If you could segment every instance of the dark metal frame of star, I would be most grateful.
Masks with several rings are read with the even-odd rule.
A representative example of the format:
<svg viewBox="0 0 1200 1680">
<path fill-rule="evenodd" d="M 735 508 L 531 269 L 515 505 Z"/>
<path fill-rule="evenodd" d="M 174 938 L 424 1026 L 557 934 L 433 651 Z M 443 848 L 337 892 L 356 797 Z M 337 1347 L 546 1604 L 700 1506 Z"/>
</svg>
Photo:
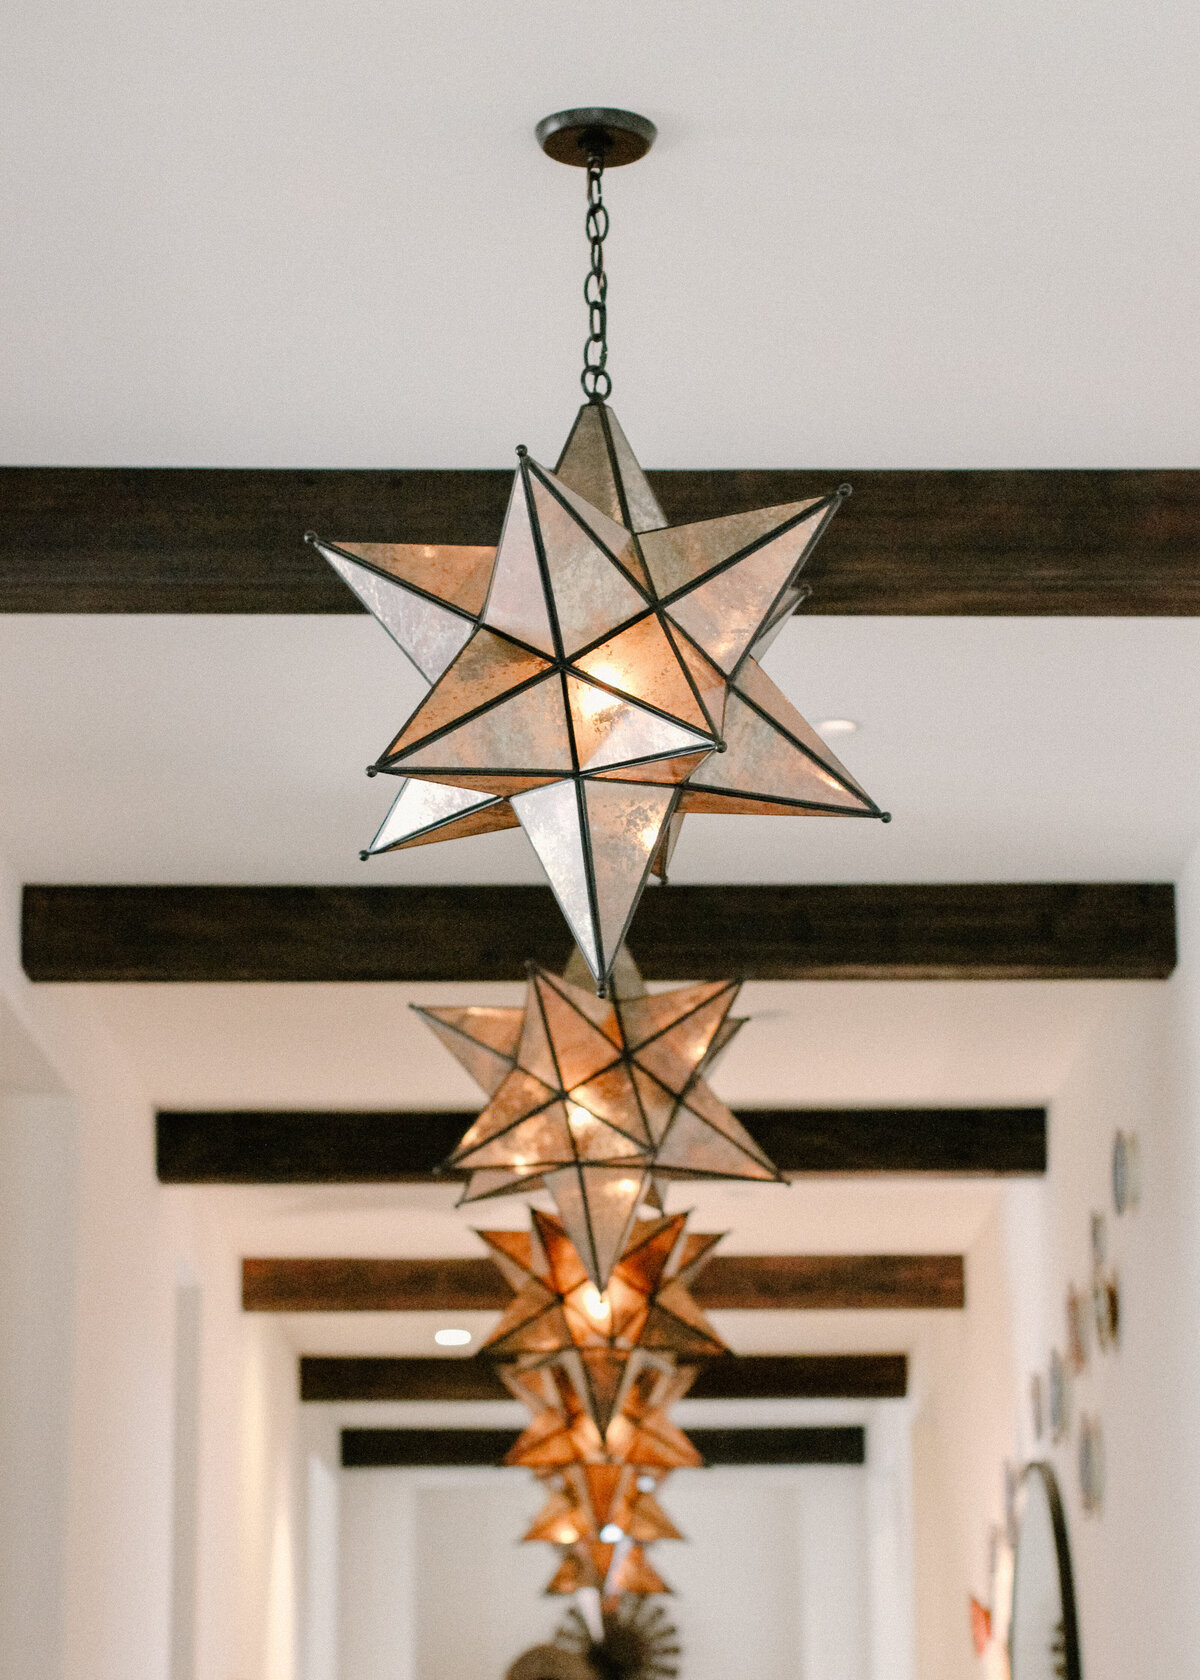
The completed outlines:
<svg viewBox="0 0 1200 1680">
<path fill-rule="evenodd" d="M 800 512 L 668 594 L 652 597 L 590 529 L 587 534 L 645 601 L 645 613 L 621 624 L 620 630 L 631 629 L 653 616 L 671 643 L 683 637 L 703 659 L 711 663 L 711 658 L 694 638 L 664 614 L 668 605 L 692 592 L 698 583 L 706 582 L 728 570 L 824 508 L 824 516 L 765 614 L 756 641 L 776 625 L 781 602 L 794 592 L 795 582 L 843 499 L 836 493 L 814 499 Z M 403 579 L 403 588 L 462 618 L 476 629 L 483 629 L 545 663 L 565 678 L 569 667 L 613 637 L 612 627 L 566 657 L 553 608 L 553 596 L 539 523 L 527 481 L 531 472 L 577 524 L 578 517 L 538 464 L 523 456 L 517 470 L 523 482 L 543 586 L 558 648 L 551 656 L 507 630 L 498 630 L 485 622 L 486 606 L 476 615 Z M 579 782 L 595 779 L 618 782 L 620 777 L 580 768 L 569 704 L 563 697 L 573 760 L 572 768 L 489 767 L 488 774 L 496 777 L 537 776 Z M 421 738 L 424 747 L 545 680 L 548 672 L 540 671 L 468 711 L 455 714 L 451 720 Z M 679 663 L 699 708 L 709 725 L 711 750 L 723 751 L 722 737 L 684 659 Z M 333 543 L 320 544 L 390 584 L 401 582 L 394 575 Z M 385 750 L 367 772 L 405 777 L 414 775 Z M 738 794 L 815 811 L 828 809 L 818 802 L 790 799 L 772 792 Z M 676 748 L 621 762 L 623 769 L 691 755 Z M 572 671 L 572 675 L 624 702 L 632 697 L 592 674 Z M 771 720 L 796 748 L 839 781 L 843 780 L 803 742 Z M 421 766 L 418 779 L 449 778 L 465 768 L 461 765 Z M 720 673 L 731 689 L 754 646 L 750 642 L 730 672 Z M 406 837 L 405 843 L 462 818 L 452 815 Z M 669 722 L 677 721 L 645 698 L 637 697 L 637 705 Z M 424 695 L 392 739 L 395 743 L 425 704 Z M 848 810 L 838 815 L 878 817 L 882 811 L 866 796 L 871 808 L 861 812 Z M 762 717 L 768 715 L 748 695 L 739 696 Z M 636 548 L 642 532 L 629 531 Z M 693 784 L 680 782 L 680 791 Z M 497 795 L 496 804 L 509 796 Z M 861 792 L 855 785 L 846 791 Z"/>
<path fill-rule="evenodd" d="M 809 743 L 799 739 L 737 683 L 754 650 L 796 605 L 796 580 L 844 498 L 845 490 L 807 500 L 792 516 L 661 596 L 642 554 L 641 538 L 649 533 L 624 526 L 649 587 L 633 574 L 566 500 L 548 474 L 521 449 L 517 472 L 523 493 L 554 650 L 539 648 L 510 631 L 485 623 L 494 575 L 490 573 L 485 597 L 477 613 L 394 575 L 347 548 L 321 541 L 318 546 L 453 615 L 470 627 L 463 649 L 480 629 L 539 661 L 541 669 L 467 711 L 456 713 L 403 751 L 426 751 L 440 740 L 558 673 L 571 765 L 496 767 L 467 772 L 477 778 L 539 778 L 546 782 L 570 782 L 574 785 L 579 835 L 591 926 L 596 945 L 599 972 L 592 970 L 599 991 L 604 992 L 614 957 L 627 933 L 651 872 L 665 873 L 665 855 L 679 806 L 689 793 L 704 794 L 704 780 L 693 781 L 709 752 L 723 752 L 726 745 L 680 648 L 683 641 L 720 675 L 727 696 L 732 693 L 794 748 L 861 804 L 861 808 L 828 805 L 818 800 L 797 799 L 768 790 L 713 788 L 706 790 L 722 799 L 759 802 L 802 812 L 885 818 L 886 814 L 847 773 L 817 754 Z M 699 742 L 708 740 L 707 752 L 700 745 L 689 750 L 680 745 L 588 771 L 581 767 L 567 681 L 569 676 L 680 728 L 680 720 L 641 696 L 635 696 L 578 667 L 578 662 L 613 638 L 653 618 L 675 656 L 701 716 L 709 727 L 706 735 L 696 725 L 687 726 Z M 596 862 L 583 786 L 590 781 L 645 787 L 636 774 L 638 767 L 686 758 L 699 753 L 696 764 L 673 787 L 622 924 L 616 936 L 603 930 L 596 878 Z M 531 482 L 532 476 L 644 602 L 644 611 L 609 627 L 567 657 L 557 614 L 554 589 Z M 763 547 L 815 517 L 813 531 L 729 671 L 719 666 L 697 639 L 667 614 L 670 606 L 739 564 Z M 395 748 L 453 663 L 435 680 L 367 774 L 380 773 L 462 787 L 462 763 L 441 767 L 424 763 L 416 770 L 407 769 Z M 511 799 L 510 793 L 500 793 L 464 811 L 455 812 L 405 834 L 396 847 L 416 844 L 446 829 L 489 815 L 488 826 L 495 828 L 496 807 Z M 596 408 L 623 517 L 632 521 L 621 464 L 615 448 L 606 404 L 584 405 Z M 375 852 L 373 841 L 363 857 Z"/>
<path fill-rule="evenodd" d="M 691 1288 L 724 1234 L 686 1231 L 688 1213 L 660 1216 L 636 1226 L 625 1241 L 612 1269 L 624 1288 L 643 1298 L 647 1310 L 634 1339 L 630 1339 L 627 1322 L 604 1331 L 597 1322 L 589 1320 L 590 1341 L 581 1344 L 572 1333 L 568 1302 L 587 1284 L 583 1277 L 563 1288 L 548 1259 L 548 1276 L 538 1267 L 535 1246 L 529 1265 L 498 1240 L 504 1233 L 476 1230 L 504 1275 L 524 1274 L 500 1322 L 480 1349 L 480 1354 L 498 1362 L 516 1359 L 526 1371 L 546 1364 L 563 1363 L 565 1355 L 595 1353 L 626 1355 L 628 1361 L 641 1354 L 645 1365 L 717 1357 L 729 1351 L 691 1295 Z M 554 1314 L 562 1315 L 569 1339 L 551 1348 L 521 1348 L 519 1339 Z M 585 1271 L 587 1266 L 560 1219 L 530 1210 L 536 1241 L 544 1246 L 544 1228 L 555 1225 Z M 679 1327 L 675 1346 L 648 1337 L 652 1324 L 658 1338 L 662 1333 L 659 1317 Z M 661 1260 L 656 1271 L 639 1276 L 638 1260 L 651 1248 Z M 684 1317 L 669 1303 L 681 1296 L 695 1319 Z M 504 1321 L 515 1312 L 527 1292 L 524 1316 L 508 1325 Z M 672 1250 L 662 1255 L 661 1238 L 673 1235 Z M 635 1364 L 629 1369 L 631 1378 L 640 1367 Z"/>
<path fill-rule="evenodd" d="M 614 1012 L 622 1040 L 611 1061 L 590 1076 L 589 1083 L 618 1067 L 631 1068 L 635 1066 L 673 1100 L 672 1114 L 657 1142 L 648 1149 L 616 1119 L 595 1115 L 599 1122 L 639 1146 L 639 1155 L 652 1157 L 649 1162 L 630 1156 L 582 1157 L 574 1146 L 574 1134 L 567 1128 L 574 1149 L 573 1156 L 539 1162 L 534 1173 L 494 1189 L 470 1197 L 471 1203 L 535 1189 L 543 1173 L 574 1168 L 627 1168 L 629 1172 L 670 1181 L 708 1180 L 721 1181 L 735 1176 L 728 1171 L 708 1171 L 692 1168 L 657 1167 L 654 1160 L 683 1109 L 762 1170 L 744 1176 L 757 1182 L 784 1182 L 784 1178 L 765 1153 L 751 1140 L 752 1152 L 686 1103 L 688 1094 L 702 1080 L 717 1055 L 727 1046 L 731 1033 L 722 1033 L 740 990 L 740 982 L 724 982 L 721 992 L 699 1000 L 693 1007 L 631 1048 L 619 1006 Z M 712 1041 L 680 1092 L 673 1091 L 656 1073 L 637 1062 L 637 1051 L 669 1034 L 694 1015 L 728 993 L 729 999 L 723 1022 L 714 1033 Z M 502 1138 L 533 1117 L 558 1104 L 574 1101 L 562 1083 L 554 1037 L 533 978 L 537 974 L 549 984 L 562 1004 L 572 1010 L 594 1032 L 601 1036 L 595 1022 L 578 1010 L 561 978 L 530 964 L 532 1000 L 539 1012 L 560 1083 L 539 1105 L 523 1112 L 485 1141 L 490 1144 Z M 470 1171 L 469 1156 L 485 1146 L 480 1142 L 466 1149 L 460 1144 L 439 1168 L 438 1172 Z M 645 1135 L 654 1138 L 635 1080 L 630 1079 Z M 462 1032 L 459 1028 L 438 1021 L 438 1031 Z M 424 1016 L 426 1012 L 421 1006 L 411 1005 L 415 1012 Z M 520 1063 L 513 1058 L 513 1069 L 519 1069 Z"/>
</svg>

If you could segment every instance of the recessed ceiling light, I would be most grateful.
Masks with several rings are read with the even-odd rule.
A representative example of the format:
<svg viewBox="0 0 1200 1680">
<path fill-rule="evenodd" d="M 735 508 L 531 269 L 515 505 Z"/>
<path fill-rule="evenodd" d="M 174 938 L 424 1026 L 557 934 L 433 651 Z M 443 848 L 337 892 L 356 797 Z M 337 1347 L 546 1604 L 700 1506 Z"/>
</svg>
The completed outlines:
<svg viewBox="0 0 1200 1680">
<path fill-rule="evenodd" d="M 856 721 L 846 718 L 830 718 L 820 721 L 816 726 L 818 733 L 823 737 L 849 735 L 857 732 L 859 725 Z"/>
<path fill-rule="evenodd" d="M 471 1332 L 465 1329 L 457 1328 L 445 1328 L 439 1330 L 435 1333 L 434 1340 L 439 1346 L 454 1347 L 465 1346 L 471 1343 L 473 1337 Z"/>
</svg>

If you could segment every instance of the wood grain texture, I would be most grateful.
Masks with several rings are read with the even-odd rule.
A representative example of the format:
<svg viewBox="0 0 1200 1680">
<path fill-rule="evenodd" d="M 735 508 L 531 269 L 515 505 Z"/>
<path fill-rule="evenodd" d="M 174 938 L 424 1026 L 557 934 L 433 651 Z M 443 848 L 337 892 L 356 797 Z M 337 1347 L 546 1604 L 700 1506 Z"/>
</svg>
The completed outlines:
<svg viewBox="0 0 1200 1680">
<path fill-rule="evenodd" d="M 709 1465 L 807 1465 L 822 1464 L 863 1465 L 866 1460 L 865 1430 L 860 1426 L 825 1426 L 746 1428 L 697 1428 L 687 1430 L 688 1437 Z"/>
<path fill-rule="evenodd" d="M 304 1403 L 421 1401 L 456 1402 L 511 1401 L 513 1397 L 488 1359 L 476 1357 L 316 1356 L 302 1356 L 299 1361 L 299 1398 Z"/>
<path fill-rule="evenodd" d="M 715 1256 L 691 1289 L 698 1304 L 710 1310 L 959 1309 L 965 1304 L 964 1258 L 956 1255 L 809 1255 Z M 269 1312 L 426 1311 L 500 1311 L 511 1298 L 511 1291 L 489 1258 L 425 1259 L 255 1257 L 243 1259 L 243 1310 Z"/>
<path fill-rule="evenodd" d="M 965 1305 L 965 1268 L 961 1255 L 790 1255 L 740 1256 L 716 1254 L 691 1289 L 695 1300 L 708 1310 L 937 1309 L 959 1309 Z"/>
<path fill-rule="evenodd" d="M 876 1354 L 823 1354 L 723 1357 L 707 1361 L 700 1369 L 688 1397 L 703 1399 L 851 1398 L 860 1399 L 901 1398 L 907 1394 L 907 1356 L 901 1352 Z M 512 1399 L 489 1361 L 484 1358 L 324 1356 L 302 1356 L 299 1363 L 300 1399 L 305 1402 L 408 1401 L 453 1402 Z"/>
<path fill-rule="evenodd" d="M 487 1257 L 446 1259 L 299 1258 L 247 1258 L 243 1259 L 242 1310 L 264 1312 L 385 1311 L 501 1311 L 513 1294 L 497 1269 Z"/>
<path fill-rule="evenodd" d="M 671 886 L 646 891 L 629 935 L 630 950 L 652 980 L 755 979 L 1166 979 L 1175 965 L 1174 887 L 1166 883 L 979 883 L 940 885 Z M 527 886 L 234 887 L 29 885 L 23 895 L 23 963 L 31 980 L 64 982 L 484 981 L 524 979 L 527 959 L 560 972 L 569 954 L 570 938 L 548 888 Z"/>
<path fill-rule="evenodd" d="M 441 1466 L 498 1465 L 518 1437 L 515 1431 L 484 1429 L 348 1428 L 341 1431 L 341 1463 L 344 1468 L 415 1468 Z M 709 1465 L 834 1464 L 862 1465 L 865 1461 L 865 1430 L 858 1425 L 793 1427 L 690 1429 L 687 1434 Z"/>
<path fill-rule="evenodd" d="M 477 1117 L 477 1111 L 395 1111 L 159 1111 L 156 1117 L 156 1165 L 159 1182 L 201 1184 L 358 1183 L 424 1183 L 467 1176 L 436 1171 Z M 1046 1167 L 1046 1113 L 1043 1108 L 901 1109 L 741 1109 L 737 1117 L 785 1175 L 792 1177 L 821 1174 L 931 1174 L 967 1176 L 1042 1174 Z"/>
<path fill-rule="evenodd" d="M 904 1353 L 829 1354 L 731 1356 L 710 1360 L 702 1366 L 688 1396 L 694 1399 L 854 1398 L 859 1399 L 904 1398 L 908 1391 L 908 1359 Z"/>
<path fill-rule="evenodd" d="M 414 1468 L 450 1466 L 498 1466 L 519 1437 L 514 1429 L 466 1428 L 417 1429 L 413 1428 L 348 1428 L 341 1431 L 341 1461 L 343 1468 Z"/>
<path fill-rule="evenodd" d="M 861 471 L 698 470 L 649 473 L 670 520 L 680 523 L 824 494 L 848 479 L 856 491 L 829 531 L 808 571 L 815 592 L 803 610 L 816 613 L 1042 615 L 1195 615 L 1200 612 L 1200 471 Z M 357 602 L 302 539 L 306 528 L 336 540 L 495 544 L 513 476 L 508 468 L 442 471 L 70 468 L 0 469 L 0 610 L 10 612 L 167 612 L 315 613 L 360 611 Z"/>
</svg>

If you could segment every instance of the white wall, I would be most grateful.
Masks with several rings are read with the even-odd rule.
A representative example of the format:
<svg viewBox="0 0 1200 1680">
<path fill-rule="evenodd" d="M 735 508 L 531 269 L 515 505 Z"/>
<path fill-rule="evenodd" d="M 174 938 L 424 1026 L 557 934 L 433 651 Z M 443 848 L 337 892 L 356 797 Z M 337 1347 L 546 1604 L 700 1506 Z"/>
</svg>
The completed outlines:
<svg viewBox="0 0 1200 1680">
<path fill-rule="evenodd" d="M 341 1473 L 340 1630 L 340 1680 L 497 1680 L 520 1650 L 550 1636 L 564 1606 L 539 1597 L 555 1565 L 549 1548 L 517 1545 L 541 1503 L 537 1485 L 527 1472 L 491 1470 L 354 1470 Z"/>
<path fill-rule="evenodd" d="M 64 1544 L 69 1494 L 67 1471 L 71 1409 L 73 1302 L 75 1275 L 75 1110 L 71 1099 L 53 1095 L 5 1095 L 0 1094 L 0 1674 L 31 1680 L 57 1680 L 63 1657 Z"/>
<path fill-rule="evenodd" d="M 1200 1387 L 1200 856 L 1186 870 L 1178 894 L 1179 965 L 1169 984 L 1124 987 L 1079 1054 L 1052 1107 L 1050 1171 L 1045 1181 L 1011 1197 L 1010 1258 L 1015 1314 L 1014 1442 L 1019 1457 L 1047 1457 L 1054 1465 L 1063 1491 L 1072 1544 L 1087 1680 L 1125 1680 L 1133 1673 L 1178 1676 L 1195 1672 L 1200 1629 L 1195 1583 L 1200 1567 L 1200 1436 L 1196 1418 Z M 1121 1278 L 1121 1337 L 1118 1351 L 1102 1355 L 1093 1341 L 1086 1371 L 1073 1382 L 1073 1425 L 1064 1443 L 1034 1440 L 1028 1394 L 1029 1375 L 1045 1368 L 1052 1347 L 1065 1348 L 1065 1296 L 1070 1283 L 1085 1288 L 1090 1276 L 1090 1214 L 1106 1213 L 1110 1261 Z M 1084 1514 L 1078 1476 L 1078 1418 L 1083 1409 L 1102 1419 L 1108 1486 L 1102 1515 Z M 1139 1134 L 1144 1188 L 1139 1210 L 1116 1218 L 1111 1195 L 1111 1145 L 1117 1128 Z"/>
<path fill-rule="evenodd" d="M 259 1680 L 293 1680 L 297 1667 L 301 1621 L 300 1584 L 305 1576 L 306 1554 L 303 1541 L 304 1499 L 298 1430 L 298 1376 L 295 1350 L 269 1315 L 244 1317 L 241 1324 L 242 1358 L 240 1456 L 237 1474 L 239 1501 L 237 1673 Z"/>
<path fill-rule="evenodd" d="M 1000 1202 L 966 1253 L 966 1306 L 963 1312 L 940 1315 L 935 1334 L 925 1335 L 911 1373 L 915 1414 L 913 1437 L 914 1530 L 918 1674 L 925 1680 L 966 1680 L 975 1673 L 967 1609 L 969 1593 L 987 1601 L 987 1538 L 989 1526 L 1003 1518 L 1003 1463 L 1012 1453 L 1012 1394 L 1014 1386 L 1009 1279 L 1007 1275 L 1003 1206 Z"/>
<path fill-rule="evenodd" d="M 676 1474 L 662 1498 L 689 1540 L 656 1546 L 653 1560 L 675 1591 L 666 1608 L 681 1631 L 687 1680 L 725 1680 L 742 1673 L 763 1680 L 870 1680 L 872 1673 L 867 1474 L 854 1467 L 724 1468 Z M 341 1473 L 340 1680 L 497 1680 L 517 1653 L 551 1634 L 568 1605 L 541 1596 L 557 1560 L 551 1547 L 518 1543 L 541 1501 L 541 1491 L 528 1472 L 354 1470 Z"/>
<path fill-rule="evenodd" d="M 182 1605 L 194 1601 L 194 1680 L 292 1680 L 296 1599 L 291 1573 L 301 1511 L 291 1433 L 297 1407 L 294 1357 L 270 1328 L 245 1327 L 240 1313 L 237 1251 L 215 1202 L 198 1191 L 164 1189 L 154 1177 L 153 1104 L 102 1023 L 86 988 L 30 986 L 19 966 L 19 889 L 0 864 L 0 1086 L 17 1084 L 0 1103 L 0 1669 L 26 1680 L 167 1680 Z M 177 1287 L 181 1275 L 196 1282 L 202 1318 L 194 1464 L 196 1523 L 187 1539 L 194 1579 L 180 1581 L 176 1553 Z M 261 1545 L 262 1514 L 269 1513 L 270 1543 Z"/>
</svg>

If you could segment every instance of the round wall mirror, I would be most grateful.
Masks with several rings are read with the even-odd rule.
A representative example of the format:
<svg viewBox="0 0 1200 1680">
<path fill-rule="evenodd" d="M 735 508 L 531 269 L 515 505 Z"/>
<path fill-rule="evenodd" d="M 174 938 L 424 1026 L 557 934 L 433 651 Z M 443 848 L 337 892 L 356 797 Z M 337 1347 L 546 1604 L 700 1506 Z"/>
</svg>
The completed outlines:
<svg viewBox="0 0 1200 1680">
<path fill-rule="evenodd" d="M 1068 1537 L 1061 1498 L 1054 1472 L 1048 1464 L 1034 1461 L 1025 1468 L 1018 1493 L 1017 1532 L 1010 1639 L 1011 1680 L 1082 1680 L 1076 1609 Z"/>
</svg>

